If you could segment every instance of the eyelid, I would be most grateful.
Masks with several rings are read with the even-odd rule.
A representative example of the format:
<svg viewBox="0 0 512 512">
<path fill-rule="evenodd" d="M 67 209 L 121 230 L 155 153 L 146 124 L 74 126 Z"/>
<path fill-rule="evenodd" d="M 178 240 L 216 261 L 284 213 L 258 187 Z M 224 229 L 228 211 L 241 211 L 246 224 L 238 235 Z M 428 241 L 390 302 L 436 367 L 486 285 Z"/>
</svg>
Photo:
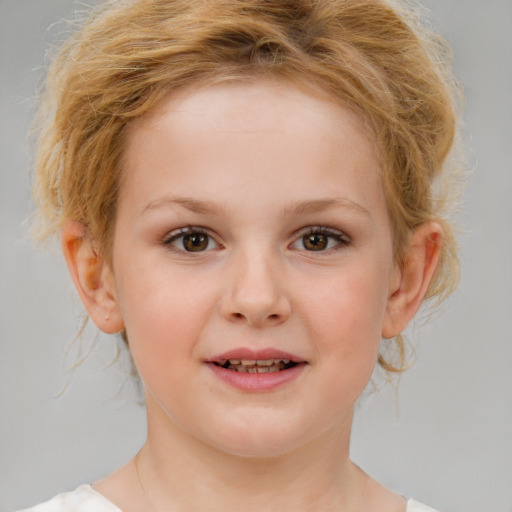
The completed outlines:
<svg viewBox="0 0 512 512">
<path fill-rule="evenodd" d="M 321 225 L 312 225 L 314 226 L 309 226 L 302 229 L 298 231 L 298 236 L 303 236 L 304 234 L 315 233 L 320 233 L 334 236 L 343 238 L 349 241 L 350 239 L 348 235 L 343 231 L 339 229 Z"/>
<path fill-rule="evenodd" d="M 180 236 L 181 236 L 193 233 L 203 233 L 208 234 L 205 229 L 197 226 L 187 225 L 188 226 L 178 228 L 171 231 L 167 233 L 163 238 L 163 243 L 169 243 Z"/>
</svg>

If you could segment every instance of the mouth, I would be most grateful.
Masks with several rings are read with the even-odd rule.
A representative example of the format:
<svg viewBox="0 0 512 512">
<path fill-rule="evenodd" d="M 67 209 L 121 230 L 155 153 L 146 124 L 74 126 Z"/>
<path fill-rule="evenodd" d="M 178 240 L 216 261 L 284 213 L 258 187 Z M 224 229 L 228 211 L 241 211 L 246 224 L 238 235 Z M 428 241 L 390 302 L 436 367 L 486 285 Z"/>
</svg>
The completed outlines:
<svg viewBox="0 0 512 512">
<path fill-rule="evenodd" d="M 301 376 L 310 362 L 292 354 L 271 347 L 257 350 L 246 348 L 236 348 L 213 357 L 205 362 L 213 371 L 214 375 L 229 385 L 243 392 L 254 393 L 274 391 L 283 386 L 289 385 Z"/>
<path fill-rule="evenodd" d="M 289 359 L 232 359 L 222 359 L 219 361 L 213 361 L 213 364 L 224 369 L 242 373 L 274 373 L 290 369 L 300 364 Z"/>
</svg>

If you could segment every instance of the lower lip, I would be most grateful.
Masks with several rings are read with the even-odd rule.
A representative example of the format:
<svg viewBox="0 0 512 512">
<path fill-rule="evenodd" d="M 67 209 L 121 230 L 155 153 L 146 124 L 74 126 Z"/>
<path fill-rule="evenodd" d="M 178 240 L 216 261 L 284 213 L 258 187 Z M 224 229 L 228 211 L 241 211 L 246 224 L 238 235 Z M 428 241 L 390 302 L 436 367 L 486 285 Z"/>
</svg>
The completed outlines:
<svg viewBox="0 0 512 512">
<path fill-rule="evenodd" d="M 272 391 L 298 378 L 305 368 L 306 363 L 300 363 L 291 368 L 271 373 L 244 373 L 226 369 L 212 363 L 207 363 L 217 377 L 233 387 L 246 392 L 261 392 Z"/>
</svg>

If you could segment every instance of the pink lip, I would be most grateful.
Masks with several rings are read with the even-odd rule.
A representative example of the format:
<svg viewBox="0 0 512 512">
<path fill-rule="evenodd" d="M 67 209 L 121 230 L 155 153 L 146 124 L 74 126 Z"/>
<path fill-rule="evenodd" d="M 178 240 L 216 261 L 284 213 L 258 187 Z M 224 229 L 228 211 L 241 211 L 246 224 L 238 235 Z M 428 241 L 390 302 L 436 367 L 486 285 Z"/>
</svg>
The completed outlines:
<svg viewBox="0 0 512 512">
<path fill-rule="evenodd" d="M 238 348 L 223 353 L 211 358 L 205 362 L 209 368 L 213 371 L 214 375 L 227 384 L 242 391 L 254 393 L 272 391 L 291 382 L 300 376 L 308 363 L 302 358 L 292 354 L 271 348 L 257 350 L 246 348 Z M 226 369 L 214 363 L 218 363 L 228 359 L 247 359 L 251 360 L 266 359 L 288 359 L 298 364 L 291 368 L 272 373 L 244 373 Z"/>
<path fill-rule="evenodd" d="M 290 353 L 272 348 L 267 348 L 258 350 L 247 348 L 236 348 L 215 356 L 207 360 L 206 362 L 218 362 L 229 359 L 246 359 L 250 360 L 267 359 L 288 359 L 296 363 L 307 362 L 302 358 Z"/>
</svg>

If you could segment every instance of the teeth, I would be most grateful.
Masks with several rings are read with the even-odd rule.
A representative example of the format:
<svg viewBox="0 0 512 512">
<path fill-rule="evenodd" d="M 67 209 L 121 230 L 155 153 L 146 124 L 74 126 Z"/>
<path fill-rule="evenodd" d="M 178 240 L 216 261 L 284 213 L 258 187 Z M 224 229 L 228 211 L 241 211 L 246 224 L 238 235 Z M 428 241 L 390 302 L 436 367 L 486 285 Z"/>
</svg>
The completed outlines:
<svg viewBox="0 0 512 512">
<path fill-rule="evenodd" d="M 231 359 L 227 360 L 219 360 L 220 365 L 225 365 L 229 361 L 229 365 L 235 365 L 254 366 L 256 365 L 266 367 L 274 365 L 277 365 L 281 363 L 287 364 L 291 363 L 289 359 L 261 359 L 257 360 L 241 359 Z"/>
<path fill-rule="evenodd" d="M 257 360 L 241 359 L 225 359 L 218 362 L 219 365 L 227 369 L 244 373 L 272 373 L 284 370 L 291 361 L 288 359 L 261 359 Z"/>
<path fill-rule="evenodd" d="M 250 373 L 272 373 L 277 372 L 279 371 L 279 367 L 275 366 L 255 366 L 247 368 L 247 372 Z"/>
</svg>

